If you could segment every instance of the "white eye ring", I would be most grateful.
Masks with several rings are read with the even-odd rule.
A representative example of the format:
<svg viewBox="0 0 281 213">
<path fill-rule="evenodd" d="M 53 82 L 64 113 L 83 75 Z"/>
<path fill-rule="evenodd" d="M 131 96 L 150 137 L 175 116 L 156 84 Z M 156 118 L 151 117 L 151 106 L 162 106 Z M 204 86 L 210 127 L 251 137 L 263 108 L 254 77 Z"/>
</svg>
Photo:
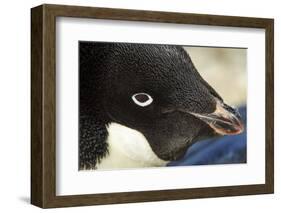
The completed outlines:
<svg viewBox="0 0 281 213">
<path fill-rule="evenodd" d="M 134 103 L 142 107 L 144 107 L 150 105 L 153 101 L 152 97 L 148 94 L 146 93 L 137 93 L 132 96 L 132 101 L 133 99 Z M 138 100 L 137 100 L 136 96 L 137 96 L 139 95 L 143 95 L 147 96 L 147 100 L 145 102 L 141 102 Z"/>
</svg>

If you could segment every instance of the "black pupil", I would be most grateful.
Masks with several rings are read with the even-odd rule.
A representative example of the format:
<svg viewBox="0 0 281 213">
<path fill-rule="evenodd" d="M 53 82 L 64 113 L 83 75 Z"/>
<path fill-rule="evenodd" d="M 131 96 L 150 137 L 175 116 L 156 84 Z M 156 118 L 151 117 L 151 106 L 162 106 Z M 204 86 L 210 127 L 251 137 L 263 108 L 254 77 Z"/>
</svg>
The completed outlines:
<svg viewBox="0 0 281 213">
<path fill-rule="evenodd" d="M 136 100 L 137 100 L 142 103 L 146 102 L 149 98 L 148 97 L 147 95 L 143 94 L 139 94 L 135 96 Z"/>
</svg>

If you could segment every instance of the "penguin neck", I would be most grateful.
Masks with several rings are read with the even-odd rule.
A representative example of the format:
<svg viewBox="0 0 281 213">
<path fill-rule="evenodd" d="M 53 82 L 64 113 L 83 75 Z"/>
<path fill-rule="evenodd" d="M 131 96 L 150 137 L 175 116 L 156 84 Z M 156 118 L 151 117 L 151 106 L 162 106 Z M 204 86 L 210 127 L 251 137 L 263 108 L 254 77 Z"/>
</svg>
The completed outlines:
<svg viewBox="0 0 281 213">
<path fill-rule="evenodd" d="M 161 159 L 153 152 L 149 144 L 144 135 L 140 132 L 117 123 L 111 123 L 107 125 L 108 136 L 106 141 L 108 145 L 108 154 L 103 158 L 100 161 L 96 166 L 97 169 L 112 169 L 135 168 L 154 167 L 165 166 L 168 162 Z"/>
</svg>

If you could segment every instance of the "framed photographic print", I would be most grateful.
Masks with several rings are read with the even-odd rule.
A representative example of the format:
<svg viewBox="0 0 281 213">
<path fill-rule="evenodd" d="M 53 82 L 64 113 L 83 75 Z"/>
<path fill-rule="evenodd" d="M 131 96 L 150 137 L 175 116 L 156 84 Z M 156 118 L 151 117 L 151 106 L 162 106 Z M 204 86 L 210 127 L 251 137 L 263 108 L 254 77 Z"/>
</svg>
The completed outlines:
<svg viewBox="0 0 281 213">
<path fill-rule="evenodd" d="M 274 193 L 274 154 L 273 150 L 274 114 L 274 72 L 274 24 L 273 19 L 130 10 L 56 5 L 42 5 L 31 9 L 31 60 L 32 104 L 31 179 L 31 203 L 42 208 L 167 200 Z"/>
</svg>

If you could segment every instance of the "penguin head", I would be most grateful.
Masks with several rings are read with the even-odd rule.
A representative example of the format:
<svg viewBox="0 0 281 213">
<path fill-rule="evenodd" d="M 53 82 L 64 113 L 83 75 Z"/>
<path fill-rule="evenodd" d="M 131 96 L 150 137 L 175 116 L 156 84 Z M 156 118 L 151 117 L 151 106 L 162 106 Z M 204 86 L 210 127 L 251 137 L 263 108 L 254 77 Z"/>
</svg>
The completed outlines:
<svg viewBox="0 0 281 213">
<path fill-rule="evenodd" d="M 240 116 L 236 110 L 225 104 L 223 100 L 219 95 L 200 75 L 193 64 L 189 55 L 182 47 L 170 45 L 130 44 L 106 44 L 104 43 L 99 45 L 103 53 L 98 57 L 102 57 L 102 62 L 96 63 L 95 69 L 102 73 L 102 81 L 98 82 L 99 94 L 98 100 L 101 104 L 101 108 L 109 123 L 114 122 L 138 131 L 144 135 L 154 153 L 162 160 L 169 161 L 180 159 L 185 153 L 189 146 L 200 139 L 217 135 L 237 134 L 243 131 L 243 127 Z"/>
</svg>

